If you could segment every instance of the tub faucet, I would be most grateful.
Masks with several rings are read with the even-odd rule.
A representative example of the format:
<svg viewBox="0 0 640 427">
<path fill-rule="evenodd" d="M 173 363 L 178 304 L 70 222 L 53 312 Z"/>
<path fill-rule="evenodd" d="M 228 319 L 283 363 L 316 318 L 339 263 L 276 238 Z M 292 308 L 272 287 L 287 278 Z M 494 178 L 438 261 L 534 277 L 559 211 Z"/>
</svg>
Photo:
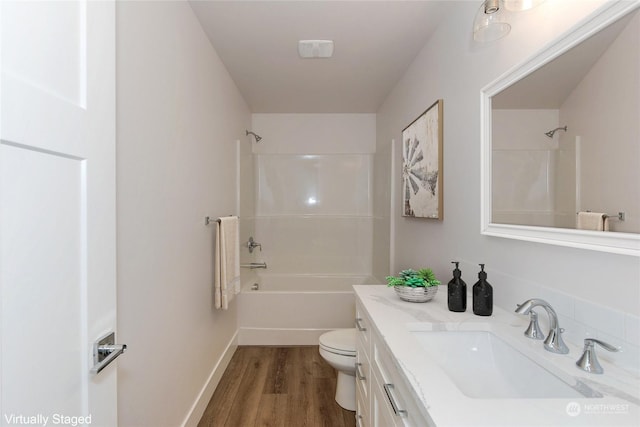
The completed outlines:
<svg viewBox="0 0 640 427">
<path fill-rule="evenodd" d="M 544 347 L 546 350 L 554 353 L 565 354 L 570 353 L 568 348 L 562 339 L 561 334 L 564 330 L 559 327 L 558 318 L 555 311 L 548 302 L 540 299 L 529 299 L 522 304 L 514 311 L 519 314 L 529 314 L 533 308 L 539 306 L 545 309 L 548 315 L 550 329 L 544 342 Z"/>
<path fill-rule="evenodd" d="M 250 237 L 246 245 L 250 253 L 253 253 L 253 251 L 257 246 L 261 252 L 261 249 L 262 251 L 261 244 L 255 241 L 253 237 Z"/>
</svg>

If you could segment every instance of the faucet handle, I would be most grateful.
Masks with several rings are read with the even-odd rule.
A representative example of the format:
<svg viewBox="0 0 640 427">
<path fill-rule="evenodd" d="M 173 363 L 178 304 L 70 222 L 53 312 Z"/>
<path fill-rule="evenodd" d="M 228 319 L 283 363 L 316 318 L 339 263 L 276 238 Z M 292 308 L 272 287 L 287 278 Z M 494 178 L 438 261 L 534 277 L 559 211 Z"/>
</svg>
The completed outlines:
<svg viewBox="0 0 640 427">
<path fill-rule="evenodd" d="M 539 325 L 538 320 L 538 316 L 535 311 L 531 310 L 530 315 L 530 322 L 528 328 L 524 331 L 524 335 L 528 338 L 538 340 L 544 340 L 545 336 L 542 332 Z"/>
<path fill-rule="evenodd" d="M 603 341 L 593 338 L 587 338 L 585 339 L 584 340 L 585 348 L 586 350 L 587 346 L 593 347 L 593 344 L 597 344 L 609 351 L 612 352 L 617 352 L 621 349 Z"/>
<path fill-rule="evenodd" d="M 245 244 L 247 248 L 248 248 L 250 253 L 253 253 L 253 251 L 255 247 L 259 247 L 260 251 L 260 253 L 262 249 L 261 244 L 256 242 L 252 236 L 251 236 L 246 244 Z"/>
<path fill-rule="evenodd" d="M 550 329 L 546 338 L 544 341 L 544 348 L 548 351 L 559 354 L 568 354 L 570 351 L 564 342 L 561 335 L 564 331 L 564 329 L 557 326 L 557 319 L 556 321 L 556 327 Z"/>
<path fill-rule="evenodd" d="M 609 351 L 614 352 L 620 351 L 619 348 L 600 340 L 592 338 L 586 338 L 584 341 L 584 348 L 583 353 L 579 360 L 575 362 L 579 368 L 587 372 L 598 374 L 602 374 L 603 370 L 597 358 L 595 350 L 595 344 L 597 344 Z"/>
</svg>

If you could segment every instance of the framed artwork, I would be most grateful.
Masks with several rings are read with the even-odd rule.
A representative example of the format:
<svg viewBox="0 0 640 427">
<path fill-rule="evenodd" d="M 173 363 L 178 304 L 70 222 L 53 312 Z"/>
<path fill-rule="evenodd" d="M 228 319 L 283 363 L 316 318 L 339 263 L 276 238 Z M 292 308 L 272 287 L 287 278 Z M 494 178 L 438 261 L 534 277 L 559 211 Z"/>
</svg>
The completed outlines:
<svg viewBox="0 0 640 427">
<path fill-rule="evenodd" d="M 438 100 L 402 131 L 402 151 L 403 161 L 402 170 L 403 192 L 403 216 L 420 218 L 443 219 L 443 178 L 442 174 L 443 156 L 443 100 Z"/>
</svg>

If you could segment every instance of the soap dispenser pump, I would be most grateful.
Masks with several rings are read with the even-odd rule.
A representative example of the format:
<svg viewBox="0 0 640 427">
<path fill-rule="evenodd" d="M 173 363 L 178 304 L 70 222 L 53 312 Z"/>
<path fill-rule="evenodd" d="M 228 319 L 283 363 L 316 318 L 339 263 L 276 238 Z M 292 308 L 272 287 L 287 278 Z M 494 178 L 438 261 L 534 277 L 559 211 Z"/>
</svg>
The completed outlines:
<svg viewBox="0 0 640 427">
<path fill-rule="evenodd" d="M 484 264 L 480 264 L 481 270 L 478 275 L 479 279 L 477 283 L 473 287 L 473 313 L 480 316 L 489 316 L 492 314 L 493 306 L 493 294 L 492 287 L 486 280 L 487 274 L 484 270 Z"/>
<path fill-rule="evenodd" d="M 455 264 L 455 268 L 453 271 L 453 277 L 448 284 L 448 309 L 453 312 L 465 312 L 467 305 L 467 287 L 465 282 L 461 278 L 462 271 L 459 268 L 459 261 L 454 261 L 451 263 Z"/>
</svg>

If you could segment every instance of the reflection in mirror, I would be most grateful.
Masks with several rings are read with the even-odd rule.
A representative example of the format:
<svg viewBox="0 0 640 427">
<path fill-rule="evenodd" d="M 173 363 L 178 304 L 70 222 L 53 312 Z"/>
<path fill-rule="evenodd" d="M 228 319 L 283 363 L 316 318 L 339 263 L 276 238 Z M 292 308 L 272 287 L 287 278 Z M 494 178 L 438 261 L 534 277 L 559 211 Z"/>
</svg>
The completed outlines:
<svg viewBox="0 0 640 427">
<path fill-rule="evenodd" d="M 640 233 L 640 13 L 637 9 L 593 35 L 491 97 L 491 223 L 564 228 L 597 229 L 626 233 Z M 587 211 L 610 215 L 606 220 L 592 222 L 592 215 L 576 214 Z"/>
<path fill-rule="evenodd" d="M 640 2 L 615 1 L 608 2 L 567 33 L 559 37 L 541 51 L 483 88 L 481 95 L 481 189 L 481 233 L 485 235 L 602 251 L 640 257 L 640 78 L 639 17 Z M 605 223 L 596 213 L 612 215 Z M 619 211 L 624 213 L 624 221 L 615 219 Z"/>
</svg>

